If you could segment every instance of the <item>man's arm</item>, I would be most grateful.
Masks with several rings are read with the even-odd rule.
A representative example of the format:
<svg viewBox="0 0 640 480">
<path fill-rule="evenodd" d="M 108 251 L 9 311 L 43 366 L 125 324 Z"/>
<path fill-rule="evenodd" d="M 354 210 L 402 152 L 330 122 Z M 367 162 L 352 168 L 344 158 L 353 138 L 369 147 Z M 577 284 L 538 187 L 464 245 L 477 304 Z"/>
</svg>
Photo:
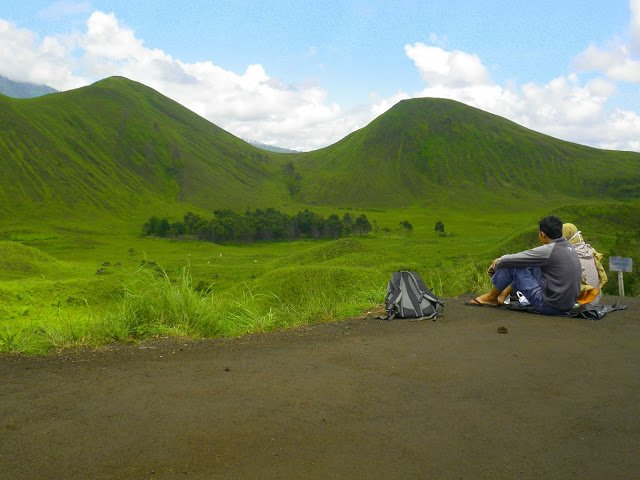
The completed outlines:
<svg viewBox="0 0 640 480">
<path fill-rule="evenodd" d="M 515 268 L 535 266 L 541 266 L 545 264 L 550 256 L 553 248 L 553 243 L 551 243 L 513 254 L 508 254 L 496 259 L 494 268 Z"/>
</svg>

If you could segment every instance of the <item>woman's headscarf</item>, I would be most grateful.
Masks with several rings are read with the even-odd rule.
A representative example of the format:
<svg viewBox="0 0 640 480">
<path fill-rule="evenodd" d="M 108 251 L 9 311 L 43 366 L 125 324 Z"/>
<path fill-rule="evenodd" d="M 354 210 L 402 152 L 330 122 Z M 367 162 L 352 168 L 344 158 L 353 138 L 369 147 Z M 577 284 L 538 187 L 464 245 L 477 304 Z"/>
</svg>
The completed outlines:
<svg viewBox="0 0 640 480">
<path fill-rule="evenodd" d="M 582 241 L 581 233 L 574 224 L 568 223 L 564 223 L 562 229 L 562 236 L 572 244 L 576 244 Z"/>
<path fill-rule="evenodd" d="M 583 274 L 583 283 L 586 282 L 592 287 L 601 289 L 607 280 L 607 276 L 600 262 L 601 255 L 596 252 L 592 247 L 584 242 L 581 233 L 574 224 L 568 223 L 564 223 L 562 229 L 563 237 L 568 240 L 579 257 Z M 599 294 L 594 303 L 599 302 Z"/>
</svg>

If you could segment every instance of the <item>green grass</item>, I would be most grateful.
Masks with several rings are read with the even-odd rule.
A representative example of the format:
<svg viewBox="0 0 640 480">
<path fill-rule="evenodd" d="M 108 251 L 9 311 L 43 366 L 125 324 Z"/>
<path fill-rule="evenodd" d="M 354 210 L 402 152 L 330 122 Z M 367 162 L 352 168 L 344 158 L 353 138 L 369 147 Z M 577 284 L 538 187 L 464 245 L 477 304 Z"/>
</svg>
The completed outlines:
<svg viewBox="0 0 640 480">
<path fill-rule="evenodd" d="M 365 127 L 333 145 L 315 152 L 288 154 L 266 152 L 253 147 L 144 85 L 121 78 L 110 78 L 85 88 L 29 100 L 0 99 L 0 351 L 38 353 L 75 346 L 96 346 L 115 341 L 134 341 L 151 336 L 231 336 L 359 315 L 381 301 L 391 272 L 403 269 L 417 270 L 438 295 L 451 296 L 489 288 L 486 266 L 496 256 L 536 245 L 535 226 L 539 218 L 553 210 L 582 229 L 588 241 L 604 254 L 639 257 L 639 153 L 605 151 L 568 143 L 522 128 L 510 121 L 452 101 L 439 99 L 404 100 Z M 375 227 L 371 235 L 334 240 L 232 245 L 140 237 L 142 224 L 152 215 L 178 220 L 189 210 L 208 218 L 214 208 L 248 209 L 270 207 L 292 214 L 309 207 L 323 216 L 365 213 Z M 638 295 L 640 282 L 637 273 L 628 276 L 627 293 Z M 439 220 L 445 224 L 445 236 L 433 230 Z M 406 220 L 414 226 L 410 235 L 399 223 Z M 294 167 L 287 176 L 283 168 L 288 161 Z M 614 281 L 604 290 L 613 294 Z"/>
<path fill-rule="evenodd" d="M 536 220 L 555 209 L 549 207 L 489 214 L 471 208 L 425 209 L 420 207 L 364 211 L 376 223 L 376 231 L 364 237 L 352 237 L 331 241 L 304 241 L 223 246 L 199 241 L 181 241 L 140 237 L 133 225 L 96 223 L 93 229 L 65 225 L 65 229 L 50 227 L 39 233 L 35 228 L 0 227 L 0 246 L 3 252 L 0 274 L 0 351 L 43 353 L 61 348 L 102 345 L 116 341 L 131 341 L 160 336 L 210 337 L 233 336 L 357 316 L 382 302 L 389 277 L 394 270 L 409 269 L 418 271 L 435 293 L 446 297 L 485 290 L 490 286 L 485 270 L 489 261 L 504 252 L 513 252 L 536 245 Z M 556 212 L 578 225 L 592 245 L 604 253 L 640 258 L 637 231 L 640 205 L 603 203 L 564 206 Z M 639 295 L 637 274 L 626 276 L 627 294 Z M 398 223 L 406 218 L 415 228 L 408 237 Z M 433 228 L 439 219 L 445 224 L 446 237 L 438 234 Z M 606 288 L 616 294 L 615 280 Z"/>
</svg>

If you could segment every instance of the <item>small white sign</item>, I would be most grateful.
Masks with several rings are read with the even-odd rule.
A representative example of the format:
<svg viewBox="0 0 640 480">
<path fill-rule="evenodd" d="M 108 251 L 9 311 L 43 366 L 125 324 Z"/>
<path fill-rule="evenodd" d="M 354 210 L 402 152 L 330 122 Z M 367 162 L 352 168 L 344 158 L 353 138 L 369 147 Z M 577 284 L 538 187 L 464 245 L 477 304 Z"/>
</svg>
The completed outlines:
<svg viewBox="0 0 640 480">
<path fill-rule="evenodd" d="M 628 272 L 632 272 L 633 263 L 632 258 L 628 257 L 624 257 L 612 256 L 609 260 L 609 271 Z"/>
</svg>

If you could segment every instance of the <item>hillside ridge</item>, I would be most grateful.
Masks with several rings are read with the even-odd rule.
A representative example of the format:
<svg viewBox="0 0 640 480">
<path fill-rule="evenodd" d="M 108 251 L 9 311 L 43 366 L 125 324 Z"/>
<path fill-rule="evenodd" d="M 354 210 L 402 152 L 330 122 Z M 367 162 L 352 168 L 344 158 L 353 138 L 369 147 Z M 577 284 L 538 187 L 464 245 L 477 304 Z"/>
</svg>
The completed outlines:
<svg viewBox="0 0 640 480">
<path fill-rule="evenodd" d="M 365 126 L 332 145 L 315 151 L 281 154 L 260 149 L 235 136 L 151 88 L 123 77 L 109 77 L 86 87 L 30 99 L 0 98 L 0 203 L 10 215 L 42 214 L 91 216 L 97 212 L 133 212 L 170 210 L 230 208 L 237 210 L 293 204 L 380 208 L 445 201 L 462 205 L 486 203 L 497 206 L 509 201 L 528 202 L 557 193 L 569 198 L 603 198 L 625 200 L 640 197 L 640 153 L 602 150 L 552 138 L 485 111 L 449 99 L 427 98 L 403 100 Z"/>
<path fill-rule="evenodd" d="M 419 98 L 401 101 L 368 125 L 326 148 L 297 156 L 297 167 L 303 177 L 301 198 L 310 203 L 340 203 L 345 201 L 344 196 L 335 196 L 336 191 L 347 192 L 347 201 L 356 204 L 370 203 L 374 205 L 414 203 L 452 191 L 482 197 L 497 195 L 547 194 L 558 192 L 576 197 L 607 197 L 620 199 L 637 198 L 640 194 L 640 154 L 635 152 L 620 152 L 597 149 L 557 139 L 526 128 L 504 118 L 453 100 L 436 98 Z"/>
<path fill-rule="evenodd" d="M 110 77 L 86 87 L 36 98 L 19 100 L 1 97 L 0 166 L 0 202 L 10 210 L 40 209 L 62 211 L 76 211 L 80 206 L 90 212 L 105 210 L 116 211 L 126 208 L 186 202 L 202 208 L 259 204 L 264 197 L 272 197 L 275 203 L 286 195 L 278 164 L 273 155 L 254 147 L 150 88 L 122 77 Z"/>
</svg>

